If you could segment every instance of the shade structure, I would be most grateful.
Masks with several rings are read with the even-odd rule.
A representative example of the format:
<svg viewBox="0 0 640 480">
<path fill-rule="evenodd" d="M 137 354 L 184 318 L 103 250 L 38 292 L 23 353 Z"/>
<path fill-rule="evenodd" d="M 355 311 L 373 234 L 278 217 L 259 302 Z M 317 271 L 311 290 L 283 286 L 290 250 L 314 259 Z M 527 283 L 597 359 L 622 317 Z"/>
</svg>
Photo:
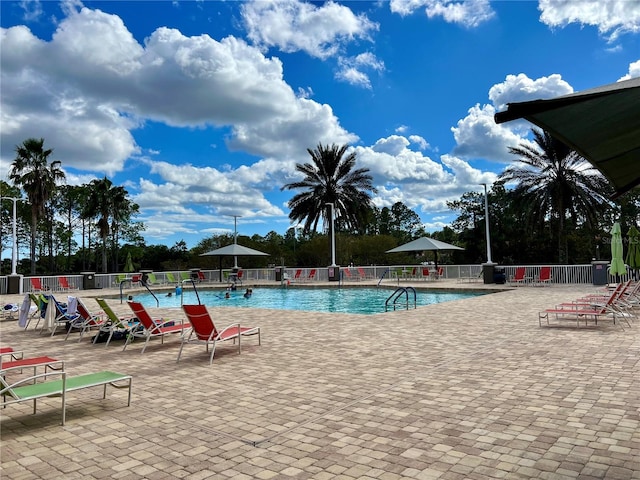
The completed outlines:
<svg viewBox="0 0 640 480">
<path fill-rule="evenodd" d="M 130 251 L 127 255 L 124 267 L 124 272 L 127 273 L 131 273 L 135 271 L 132 260 L 132 259 Z"/>
<path fill-rule="evenodd" d="M 640 185 L 640 92 L 640 77 L 619 82 L 552 99 L 507 104 L 507 110 L 496 114 L 494 118 L 497 124 L 523 118 L 543 129 L 576 151 L 586 159 L 610 181 L 615 190 L 614 198 Z"/>
<path fill-rule="evenodd" d="M 212 251 L 201 254 L 201 256 L 268 256 L 269 254 L 234 243 L 217 249 Z"/>
<path fill-rule="evenodd" d="M 242 256 L 268 256 L 268 253 L 263 252 L 240 245 L 235 243 L 229 245 L 201 254 L 201 256 L 235 256 L 233 257 Z M 220 268 L 220 281 L 222 281 L 222 268 Z M 220 266 L 222 265 L 222 261 L 220 258 Z"/>
<path fill-rule="evenodd" d="M 613 225 L 611 232 L 611 253 L 612 257 L 609 272 L 612 275 L 625 275 L 627 272 L 626 266 L 623 260 L 623 246 L 620 223 L 616 222 Z"/>
<path fill-rule="evenodd" d="M 428 237 L 420 237 L 420 238 L 386 251 L 386 253 L 418 252 L 425 251 L 434 251 L 435 262 L 437 268 L 437 255 L 438 251 L 464 250 L 463 248 Z"/>
<path fill-rule="evenodd" d="M 635 226 L 631 226 L 629 230 L 628 235 L 628 248 L 626 258 L 626 263 L 630 269 L 634 271 L 634 277 L 637 277 L 637 272 L 640 268 L 640 232 Z"/>
</svg>

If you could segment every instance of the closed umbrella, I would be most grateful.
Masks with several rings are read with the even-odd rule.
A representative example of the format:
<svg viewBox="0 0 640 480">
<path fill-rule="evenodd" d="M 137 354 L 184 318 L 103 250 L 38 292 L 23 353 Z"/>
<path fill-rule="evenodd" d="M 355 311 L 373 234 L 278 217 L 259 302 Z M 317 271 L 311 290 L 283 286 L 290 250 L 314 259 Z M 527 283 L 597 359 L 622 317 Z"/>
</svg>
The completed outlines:
<svg viewBox="0 0 640 480">
<path fill-rule="evenodd" d="M 131 253 L 128 253 L 126 259 L 124 268 L 124 272 L 126 273 L 130 273 L 135 271 L 132 260 Z"/>
<path fill-rule="evenodd" d="M 626 266 L 623 260 L 623 246 L 620 223 L 616 222 L 613 225 L 611 232 L 611 250 L 612 260 L 609 269 L 609 273 L 612 275 L 626 275 L 627 271 Z"/>
<path fill-rule="evenodd" d="M 634 278 L 636 278 L 638 269 L 640 269 L 640 232 L 635 226 L 631 226 L 628 233 L 628 247 L 626 259 L 626 263 L 630 269 L 634 271 Z"/>
</svg>

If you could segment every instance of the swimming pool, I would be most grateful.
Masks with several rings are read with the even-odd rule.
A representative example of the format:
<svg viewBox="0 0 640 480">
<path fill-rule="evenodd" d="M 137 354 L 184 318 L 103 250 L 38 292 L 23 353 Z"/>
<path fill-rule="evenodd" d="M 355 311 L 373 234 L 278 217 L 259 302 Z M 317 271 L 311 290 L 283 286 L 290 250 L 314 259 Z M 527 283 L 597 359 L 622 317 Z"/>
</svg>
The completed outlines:
<svg viewBox="0 0 640 480">
<path fill-rule="evenodd" d="M 243 298 L 244 290 L 240 289 L 230 292 L 230 298 L 225 298 L 225 291 L 217 290 L 205 290 L 199 291 L 200 302 L 208 306 L 224 306 L 235 307 L 346 313 L 371 314 L 383 313 L 385 309 L 385 301 L 395 290 L 379 288 L 267 288 L 254 288 L 251 298 Z M 468 298 L 484 294 L 487 292 L 461 292 L 421 291 L 417 290 L 416 306 L 421 306 Z M 175 294 L 168 298 L 162 292 L 157 294 L 161 307 L 181 307 L 181 296 Z M 157 307 L 157 302 L 150 293 L 135 295 L 135 299 L 147 307 Z M 199 303 L 193 291 L 184 291 L 183 304 Z M 413 297 L 409 292 L 411 308 Z"/>
</svg>

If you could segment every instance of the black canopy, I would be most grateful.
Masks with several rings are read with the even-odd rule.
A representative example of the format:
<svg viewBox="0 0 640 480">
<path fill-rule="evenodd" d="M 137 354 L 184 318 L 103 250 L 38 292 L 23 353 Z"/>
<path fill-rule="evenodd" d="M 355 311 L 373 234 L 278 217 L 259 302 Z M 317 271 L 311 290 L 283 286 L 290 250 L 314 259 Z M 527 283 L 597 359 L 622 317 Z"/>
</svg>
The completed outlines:
<svg viewBox="0 0 640 480">
<path fill-rule="evenodd" d="M 640 184 L 640 78 L 635 78 L 548 100 L 538 100 L 507 104 L 508 109 L 495 115 L 496 124 L 523 118 L 543 129 L 581 154 L 610 181 L 616 190 L 615 198 Z"/>
</svg>

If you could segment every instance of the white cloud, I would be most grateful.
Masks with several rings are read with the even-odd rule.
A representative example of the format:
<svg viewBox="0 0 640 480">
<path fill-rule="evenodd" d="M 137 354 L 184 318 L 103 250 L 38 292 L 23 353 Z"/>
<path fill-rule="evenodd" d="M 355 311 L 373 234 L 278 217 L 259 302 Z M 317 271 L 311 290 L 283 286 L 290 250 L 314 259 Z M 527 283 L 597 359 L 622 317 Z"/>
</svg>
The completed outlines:
<svg viewBox="0 0 640 480">
<path fill-rule="evenodd" d="M 640 60 L 633 62 L 629 65 L 629 73 L 619 79 L 619 81 L 626 80 L 630 80 L 628 79 L 640 77 Z"/>
<path fill-rule="evenodd" d="M 323 59 L 337 55 L 342 45 L 355 39 L 368 39 L 371 32 L 378 30 L 378 25 L 363 15 L 356 15 L 346 6 L 330 1 L 320 6 L 295 0 L 276 0 L 267 2 L 258 0 L 243 5 L 242 15 L 248 38 L 254 43 L 262 48 L 276 47 L 285 52 L 303 51 L 312 56 Z"/>
<path fill-rule="evenodd" d="M 412 14 L 417 9 L 425 8 L 425 13 L 429 18 L 440 17 L 448 23 L 455 23 L 467 27 L 476 27 L 494 17 L 495 14 L 490 5 L 489 0 L 465 0 L 461 1 L 445 0 L 391 0 L 390 5 L 391 11 L 404 16 Z"/>
<path fill-rule="evenodd" d="M 582 25 L 589 25 L 597 27 L 600 34 L 607 37 L 612 41 L 616 40 L 620 35 L 627 33 L 636 33 L 640 31 L 640 2 L 633 0 L 583 0 L 578 2 L 573 0 L 539 0 L 540 20 L 545 24 L 551 27 L 564 27 L 572 23 L 578 23 Z"/>
<path fill-rule="evenodd" d="M 558 74 L 554 74 L 536 79 L 531 79 L 526 75 L 522 73 L 516 75 L 507 75 L 504 82 L 492 86 L 489 91 L 489 97 L 497 111 L 505 110 L 507 103 L 510 103 L 552 98 L 573 93 L 573 88 Z"/>
<path fill-rule="evenodd" d="M 54 145 L 64 165 L 112 174 L 123 169 L 125 161 L 139 151 L 130 130 L 140 127 L 146 119 L 181 127 L 231 127 L 229 146 L 262 156 L 298 157 L 306 154 L 306 148 L 320 141 L 343 143 L 354 142 L 358 138 L 342 128 L 330 107 L 300 96 L 284 81 L 281 60 L 266 57 L 257 49 L 234 37 L 227 37 L 218 42 L 207 35 L 188 37 L 175 30 L 162 27 L 153 32 L 142 45 L 136 42 L 119 17 L 96 10 L 70 8 L 68 17 L 61 22 L 50 41 L 39 40 L 24 25 L 0 30 L 3 49 L 1 64 L 2 97 L 1 122 L 2 158 L 11 158 L 14 146 L 30 136 L 43 137 Z"/>
<path fill-rule="evenodd" d="M 367 69 L 382 72 L 385 68 L 384 64 L 381 60 L 377 59 L 375 55 L 369 52 L 365 52 L 353 57 L 340 57 L 338 60 L 339 70 L 336 74 L 336 79 L 358 86 L 371 89 L 371 85 L 369 77 L 363 70 Z"/>
<path fill-rule="evenodd" d="M 517 121 L 499 125 L 495 123 L 494 116 L 496 112 L 505 110 L 508 103 L 527 101 L 538 99 L 546 99 L 568 94 L 573 92 L 573 88 L 557 74 L 532 80 L 524 74 L 506 76 L 505 81 L 491 87 L 489 91 L 489 97 L 494 105 L 483 105 L 477 104 L 468 110 L 468 115 L 457 123 L 457 126 L 452 128 L 456 145 L 452 151 L 454 155 L 467 159 L 482 159 L 501 162 L 512 162 L 512 156 L 507 149 L 527 142 L 526 137 L 532 126 L 527 122 Z"/>
<path fill-rule="evenodd" d="M 410 134 L 409 139 L 412 143 L 419 145 L 418 146 L 421 150 L 425 150 L 430 147 L 429 143 L 422 137 L 418 135 L 411 135 Z"/>
<path fill-rule="evenodd" d="M 467 116 L 459 121 L 456 127 L 451 127 L 457 146 L 451 151 L 454 155 L 468 159 L 483 159 L 491 161 L 507 162 L 512 159 L 508 151 L 508 147 L 517 145 L 522 142 L 522 136 L 514 133 L 509 128 L 495 123 L 494 118 L 495 110 L 493 106 L 477 104 L 469 110 Z"/>
</svg>

